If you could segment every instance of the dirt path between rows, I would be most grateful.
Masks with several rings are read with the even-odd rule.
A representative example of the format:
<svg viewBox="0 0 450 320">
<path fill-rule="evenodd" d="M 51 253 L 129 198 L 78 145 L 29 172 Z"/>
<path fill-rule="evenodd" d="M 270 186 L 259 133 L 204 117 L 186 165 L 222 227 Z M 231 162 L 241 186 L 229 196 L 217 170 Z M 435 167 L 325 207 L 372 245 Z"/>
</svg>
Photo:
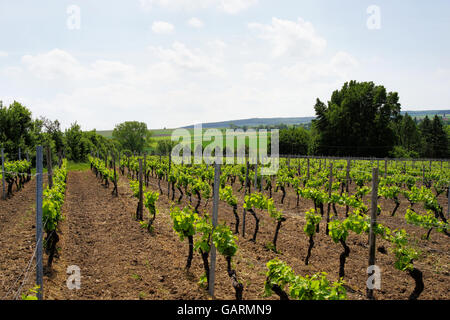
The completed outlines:
<svg viewBox="0 0 450 320">
<path fill-rule="evenodd" d="M 205 293 L 196 288 L 197 277 L 192 276 L 179 279 L 185 263 L 178 241 L 168 223 L 168 217 L 158 217 L 155 225 L 156 233 L 152 236 L 134 220 L 137 201 L 133 198 L 126 179 L 122 177 L 119 184 L 119 197 L 115 198 L 111 194 L 112 188 L 104 188 L 92 172 L 69 172 L 63 213 L 66 219 L 61 223 L 60 238 L 60 258 L 55 260 L 52 274 L 44 279 L 45 287 L 45 299 L 205 299 Z M 69 290 L 66 284 L 68 276 L 65 269 L 72 265 L 79 266 L 81 274 L 81 289 Z M 198 269 L 201 265 L 193 266 L 193 270 Z"/>
<path fill-rule="evenodd" d="M 32 288 L 35 280 L 35 262 L 33 261 L 29 264 L 35 248 L 35 215 L 36 183 L 34 179 L 24 185 L 23 189 L 19 191 L 14 190 L 12 197 L 6 200 L 0 199 L 0 300 L 8 299 L 14 299 L 15 296 L 20 298 L 22 292 Z M 22 288 L 19 292 L 19 288 Z M 24 271 L 29 270 L 29 272 Z"/>
</svg>

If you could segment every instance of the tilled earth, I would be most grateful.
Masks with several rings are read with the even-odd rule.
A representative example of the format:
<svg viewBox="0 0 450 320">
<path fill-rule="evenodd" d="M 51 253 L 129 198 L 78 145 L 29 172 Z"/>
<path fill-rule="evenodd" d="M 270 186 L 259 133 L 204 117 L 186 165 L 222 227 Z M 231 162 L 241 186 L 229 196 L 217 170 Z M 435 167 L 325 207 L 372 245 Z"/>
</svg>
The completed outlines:
<svg viewBox="0 0 450 320">
<path fill-rule="evenodd" d="M 35 180 L 31 180 L 30 182 L 26 183 L 23 189 L 17 192 L 14 186 L 12 197 L 2 200 L 0 195 L 0 300 L 19 298 L 21 293 L 33 287 L 35 280 L 35 260 L 32 259 L 35 248 L 36 230 L 35 232 L 36 184 Z"/>
<path fill-rule="evenodd" d="M 189 272 L 184 271 L 188 250 L 187 240 L 181 241 L 172 229 L 169 211 L 172 201 L 167 196 L 167 182 L 160 182 L 164 192 L 157 203 L 158 214 L 154 224 L 154 231 L 151 235 L 134 219 L 137 203 L 130 190 L 126 176 L 120 177 L 118 198 L 111 195 L 112 187 L 105 188 L 91 171 L 79 172 L 69 172 L 63 213 L 65 220 L 60 223 L 59 257 L 54 260 L 52 272 L 46 275 L 44 281 L 44 298 L 52 299 L 210 299 L 206 291 L 197 284 L 204 271 L 200 255 L 195 252 L 192 266 Z M 287 220 L 282 224 L 277 243 L 278 254 L 265 248 L 273 239 L 276 223 L 265 213 L 257 212 L 261 221 L 256 243 L 249 241 L 253 235 L 254 221 L 250 214 L 246 214 L 246 235 L 242 236 L 243 191 L 236 184 L 232 187 L 239 200 L 238 210 L 241 220 L 240 233 L 238 237 L 239 252 L 233 259 L 233 265 L 244 287 L 243 299 L 266 299 L 263 295 L 266 268 L 265 264 L 276 256 L 291 266 L 297 274 L 304 276 L 319 272 L 326 272 L 331 281 L 338 280 L 339 257 L 343 249 L 325 234 L 325 218 L 320 226 L 320 232 L 316 236 L 309 265 L 305 266 L 304 262 L 309 242 L 303 229 L 305 222 L 303 214 L 313 206 L 312 202 L 301 199 L 299 207 L 296 207 L 296 196 L 290 187 L 284 203 L 280 204 L 281 192 L 274 193 L 275 204 L 286 213 Z M 411 243 L 422 252 L 414 266 L 423 272 L 425 288 L 419 299 L 449 299 L 450 257 L 448 237 L 433 230 L 429 241 L 420 238 L 427 230 L 405 224 L 404 216 L 408 202 L 401 197 L 401 205 L 395 217 L 389 217 L 394 205 L 392 201 L 379 200 L 384 213 L 377 218 L 392 229 L 403 228 L 411 235 Z M 7 201 L 8 205 L 0 208 L 1 280 L 5 281 L 22 270 L 33 253 L 33 210 L 34 196 L 32 182 L 26 188 Z M 381 269 L 381 289 L 374 292 L 377 299 L 407 299 L 414 288 L 414 281 L 409 275 L 394 268 L 394 260 L 388 243 L 377 238 L 377 247 L 384 247 L 386 253 L 376 252 L 376 263 Z M 350 233 L 347 243 L 351 251 L 345 266 L 345 278 L 349 299 L 365 299 L 368 259 L 367 235 L 357 235 Z M 234 291 L 227 273 L 225 259 L 218 254 L 215 293 L 215 299 L 234 299 Z M 81 288 L 69 290 L 67 286 L 67 267 L 77 265 L 81 273 Z M 232 208 L 220 201 L 219 212 L 219 223 L 227 223 L 234 231 L 235 221 Z M 202 201 L 200 212 L 212 212 L 212 201 Z M 176 201 L 180 194 L 176 190 L 175 203 L 181 207 L 190 204 L 185 194 L 179 205 Z M 151 178 L 149 188 L 158 190 L 157 179 Z M 443 208 L 447 207 L 445 195 L 440 195 L 439 200 Z M 339 216 L 343 218 L 345 209 L 338 207 Z M 0 296 L 4 295 L 7 282 L 0 290 Z M 19 214 L 7 216 L 14 208 Z M 193 195 L 192 206 L 198 201 Z M 31 283 L 23 288 L 33 287 Z M 368 204 L 370 196 L 365 199 Z"/>
</svg>

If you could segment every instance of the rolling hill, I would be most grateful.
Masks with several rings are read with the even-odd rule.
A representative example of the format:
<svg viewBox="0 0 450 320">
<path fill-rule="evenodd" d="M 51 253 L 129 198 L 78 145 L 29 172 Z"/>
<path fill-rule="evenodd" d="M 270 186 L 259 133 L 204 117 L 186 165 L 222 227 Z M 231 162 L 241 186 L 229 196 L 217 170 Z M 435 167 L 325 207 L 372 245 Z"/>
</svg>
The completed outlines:
<svg viewBox="0 0 450 320">
<path fill-rule="evenodd" d="M 278 118 L 254 118 L 233 120 L 217 122 L 202 123 L 203 129 L 216 128 L 229 128 L 234 125 L 240 127 L 246 126 L 249 127 L 256 127 L 262 125 L 267 125 L 271 126 L 283 124 L 290 125 L 306 124 L 311 122 L 316 117 L 280 117 Z M 412 118 L 422 119 L 426 116 L 431 118 L 437 115 L 445 119 L 447 119 L 450 114 L 450 110 L 420 110 L 418 111 L 402 111 L 401 114 L 408 113 Z M 151 130 L 154 137 L 165 137 L 170 135 L 172 129 L 157 129 Z M 112 130 L 96 131 L 107 138 L 112 138 Z M 195 125 L 190 125 L 181 128 L 193 129 Z"/>
</svg>

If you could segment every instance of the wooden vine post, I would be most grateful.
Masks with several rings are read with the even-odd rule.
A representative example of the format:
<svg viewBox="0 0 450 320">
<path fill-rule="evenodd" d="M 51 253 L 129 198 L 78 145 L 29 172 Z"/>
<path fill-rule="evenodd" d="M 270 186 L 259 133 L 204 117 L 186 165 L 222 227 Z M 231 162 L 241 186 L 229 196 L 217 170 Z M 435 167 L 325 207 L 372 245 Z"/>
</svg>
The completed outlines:
<svg viewBox="0 0 450 320">
<path fill-rule="evenodd" d="M 257 175 L 258 169 L 258 164 L 256 161 L 255 168 L 254 183 L 254 188 L 256 191 L 257 187 L 257 183 L 258 173 Z"/>
<path fill-rule="evenodd" d="M 246 168 L 246 174 L 244 192 L 244 200 L 247 193 L 247 186 L 249 182 L 249 177 L 248 179 L 249 171 L 249 162 L 247 159 Z M 242 230 L 242 236 L 245 237 L 245 233 L 246 217 L 246 210 L 244 207 L 243 213 Z M 249 193 L 250 195 L 250 191 L 249 189 Z"/>
<path fill-rule="evenodd" d="M 450 219 L 450 184 L 449 182 L 448 191 L 448 199 L 447 214 L 448 219 Z"/>
<path fill-rule="evenodd" d="M 167 196 L 169 200 L 170 190 L 170 183 L 169 179 L 171 168 L 171 152 L 169 152 L 169 164 L 167 176 L 167 181 L 168 185 L 167 190 Z"/>
<path fill-rule="evenodd" d="M 333 174 L 333 164 L 334 163 L 330 162 L 330 168 L 329 179 L 329 183 L 328 198 L 331 199 L 332 187 L 333 180 L 332 182 Z M 327 212 L 327 217 L 326 234 L 328 235 L 330 218 L 331 202 L 332 201 L 328 201 Z"/>
<path fill-rule="evenodd" d="M 43 300 L 43 220 L 43 213 L 42 209 L 43 201 L 43 150 L 42 146 L 37 146 L 36 153 L 36 284 L 39 288 L 37 292 L 37 296 L 38 300 Z"/>
<path fill-rule="evenodd" d="M 116 169 L 115 155 L 113 151 L 112 154 L 112 158 L 114 174 L 114 187 L 113 192 L 116 197 L 118 196 L 118 187 Z"/>
<path fill-rule="evenodd" d="M 142 160 L 143 159 L 139 158 L 139 201 L 136 216 L 138 221 L 143 221 L 143 186 L 142 167 Z"/>
<path fill-rule="evenodd" d="M 368 263 L 369 267 L 375 265 L 376 259 L 375 261 L 376 235 L 374 231 L 376 226 L 377 214 L 378 206 L 377 208 L 378 188 L 378 169 L 373 167 L 372 174 L 372 186 L 371 209 L 371 215 L 369 235 L 369 256 Z M 373 289 L 367 288 L 367 299 L 373 299 Z"/>
<path fill-rule="evenodd" d="M 5 175 L 5 165 L 4 154 L 4 150 L 2 147 L 1 151 L 2 165 L 2 185 L 3 190 L 2 199 L 5 200 L 6 200 L 6 192 Z"/>
<path fill-rule="evenodd" d="M 308 156 L 307 161 L 307 180 L 311 179 L 310 178 L 310 159 Z"/>
<path fill-rule="evenodd" d="M 48 187 L 51 189 L 53 186 L 53 178 L 52 163 L 51 154 L 51 150 L 50 146 L 47 146 L 47 162 L 48 180 Z"/>
<path fill-rule="evenodd" d="M 216 161 L 215 166 L 214 182 L 213 197 L 213 208 L 212 221 L 213 229 L 212 234 L 217 226 L 218 222 L 218 213 L 219 199 L 220 177 L 220 165 Z M 216 249 L 213 241 L 211 241 L 210 258 L 209 282 L 209 287 L 208 289 L 210 296 L 214 296 L 215 275 L 216 263 Z"/>
<path fill-rule="evenodd" d="M 423 163 L 422 169 L 423 177 L 422 181 L 422 185 L 425 185 L 425 166 Z"/>
<path fill-rule="evenodd" d="M 118 153 L 118 158 L 119 172 L 121 168 L 121 159 L 120 150 Z"/>
<path fill-rule="evenodd" d="M 145 183 L 146 187 L 148 187 L 148 183 L 147 170 L 147 164 L 146 157 L 147 159 L 147 154 L 145 151 L 144 156 L 144 175 Z"/>
<path fill-rule="evenodd" d="M 346 177 L 346 190 L 347 194 L 349 192 L 350 176 L 350 169 L 351 163 L 350 159 L 347 159 Z"/>
</svg>

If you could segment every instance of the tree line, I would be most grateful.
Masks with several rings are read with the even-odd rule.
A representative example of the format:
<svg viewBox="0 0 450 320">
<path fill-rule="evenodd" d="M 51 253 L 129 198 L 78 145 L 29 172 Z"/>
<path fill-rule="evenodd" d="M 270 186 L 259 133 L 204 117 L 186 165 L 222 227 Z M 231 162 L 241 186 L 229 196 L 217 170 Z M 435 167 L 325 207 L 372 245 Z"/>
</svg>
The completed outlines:
<svg viewBox="0 0 450 320">
<path fill-rule="evenodd" d="M 89 131 L 82 131 L 80 125 L 75 122 L 67 129 L 62 132 L 59 120 L 51 120 L 44 117 L 33 119 L 32 113 L 27 107 L 16 101 L 10 105 L 5 107 L 0 100 L 0 148 L 3 148 L 6 158 L 10 160 L 17 160 L 20 147 L 23 160 L 27 152 L 33 162 L 35 158 L 36 146 L 41 145 L 45 147 L 50 147 L 53 156 L 64 155 L 70 160 L 77 162 L 82 162 L 87 160 L 87 156 L 91 150 L 98 150 L 103 154 L 117 147 L 117 143 L 98 134 L 95 130 Z"/>
<path fill-rule="evenodd" d="M 333 92 L 329 101 L 325 103 L 318 98 L 314 107 L 316 115 L 316 119 L 312 121 L 310 128 L 303 126 L 294 126 L 280 130 L 280 153 L 298 155 L 349 156 L 367 157 L 426 158 L 449 158 L 449 149 L 448 145 L 450 133 L 449 126 L 444 124 L 441 118 L 436 115 L 432 120 L 427 116 L 421 121 L 414 119 L 407 114 L 400 115 L 401 106 L 397 92 L 387 92 L 384 86 L 376 85 L 372 82 L 361 82 L 351 81 L 344 84 L 342 88 Z"/>
</svg>

